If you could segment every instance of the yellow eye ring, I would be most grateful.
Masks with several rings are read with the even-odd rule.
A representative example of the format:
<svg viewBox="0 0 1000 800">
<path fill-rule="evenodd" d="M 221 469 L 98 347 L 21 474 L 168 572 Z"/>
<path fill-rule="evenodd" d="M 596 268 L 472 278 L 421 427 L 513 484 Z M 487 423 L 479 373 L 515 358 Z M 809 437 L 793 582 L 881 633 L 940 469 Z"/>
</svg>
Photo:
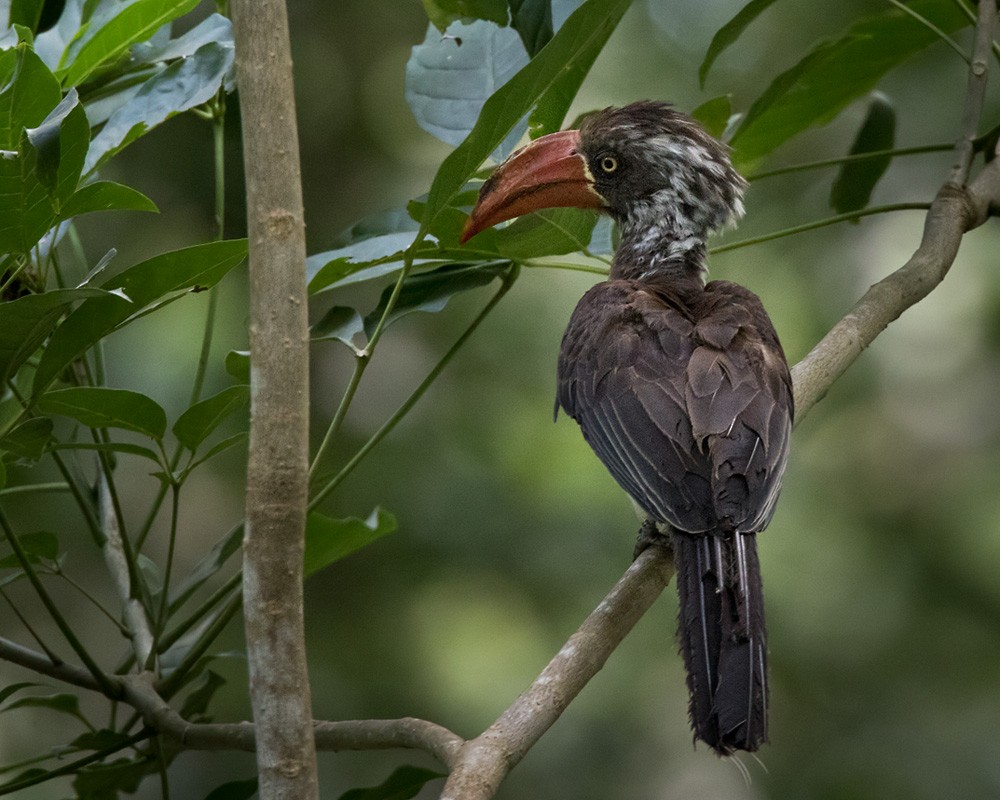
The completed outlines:
<svg viewBox="0 0 1000 800">
<path fill-rule="evenodd" d="M 618 167 L 618 163 L 617 159 L 611 156 L 605 156 L 600 159 L 599 165 L 602 171 L 609 174 L 615 172 Z"/>
</svg>

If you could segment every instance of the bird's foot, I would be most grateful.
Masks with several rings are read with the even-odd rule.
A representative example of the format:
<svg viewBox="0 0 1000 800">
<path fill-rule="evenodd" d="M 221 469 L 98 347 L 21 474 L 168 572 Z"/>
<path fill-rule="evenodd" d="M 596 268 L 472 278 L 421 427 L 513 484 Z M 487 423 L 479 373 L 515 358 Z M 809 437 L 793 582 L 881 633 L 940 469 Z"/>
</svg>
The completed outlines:
<svg viewBox="0 0 1000 800">
<path fill-rule="evenodd" d="M 656 522 L 648 518 L 642 525 L 638 533 L 633 554 L 633 560 L 639 557 L 640 554 L 649 547 L 654 546 L 667 548 L 672 551 L 671 542 L 669 535 L 660 530 Z"/>
</svg>

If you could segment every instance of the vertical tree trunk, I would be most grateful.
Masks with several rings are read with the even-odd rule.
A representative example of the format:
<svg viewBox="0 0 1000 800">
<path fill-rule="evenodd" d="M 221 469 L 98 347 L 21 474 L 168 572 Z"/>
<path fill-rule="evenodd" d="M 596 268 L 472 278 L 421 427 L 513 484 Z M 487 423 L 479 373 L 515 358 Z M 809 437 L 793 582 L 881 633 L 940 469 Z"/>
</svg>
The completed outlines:
<svg viewBox="0 0 1000 800">
<path fill-rule="evenodd" d="M 302 573 L 308 473 L 308 336 L 305 272 L 305 246 L 299 158 L 287 16 L 284 0 L 233 0 L 233 17 L 246 175 L 250 264 L 250 328 L 252 391 L 244 548 L 244 607 L 253 715 L 255 719 L 260 797 L 266 800 L 305 800 L 318 797 L 310 689 L 306 664 L 302 603 Z"/>
</svg>

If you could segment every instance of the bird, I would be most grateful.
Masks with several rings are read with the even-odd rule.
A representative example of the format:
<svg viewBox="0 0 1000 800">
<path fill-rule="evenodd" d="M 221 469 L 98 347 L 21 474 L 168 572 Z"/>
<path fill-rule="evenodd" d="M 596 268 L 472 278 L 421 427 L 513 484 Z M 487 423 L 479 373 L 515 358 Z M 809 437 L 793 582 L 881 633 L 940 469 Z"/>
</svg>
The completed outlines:
<svg viewBox="0 0 1000 800">
<path fill-rule="evenodd" d="M 544 208 L 579 207 L 611 215 L 620 234 L 607 279 L 594 285 L 576 305 L 562 340 L 558 359 L 556 404 L 578 423 L 586 442 L 645 517 L 636 552 L 652 543 L 665 544 L 673 553 L 679 601 L 677 638 L 687 674 L 692 734 L 721 756 L 755 750 L 768 741 L 768 653 L 763 592 L 756 538 L 774 515 L 788 456 L 794 406 L 790 372 L 777 333 L 760 299 L 747 288 L 725 280 L 706 281 L 707 236 L 743 217 L 746 181 L 732 165 L 728 147 L 708 133 L 695 119 L 665 102 L 645 100 L 592 113 L 577 128 L 543 135 L 512 154 L 486 180 L 462 232 L 462 243 L 495 224 Z"/>
</svg>

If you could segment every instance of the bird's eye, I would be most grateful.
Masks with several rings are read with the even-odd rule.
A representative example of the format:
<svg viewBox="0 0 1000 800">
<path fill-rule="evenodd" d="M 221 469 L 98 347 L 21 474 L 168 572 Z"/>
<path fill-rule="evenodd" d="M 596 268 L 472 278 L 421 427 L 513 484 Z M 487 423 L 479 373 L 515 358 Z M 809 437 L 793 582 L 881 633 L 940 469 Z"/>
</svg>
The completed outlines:
<svg viewBox="0 0 1000 800">
<path fill-rule="evenodd" d="M 605 156 L 600 159 L 599 165 L 602 171 L 608 174 L 615 172 L 618 167 L 618 163 L 617 159 L 611 156 Z"/>
</svg>

